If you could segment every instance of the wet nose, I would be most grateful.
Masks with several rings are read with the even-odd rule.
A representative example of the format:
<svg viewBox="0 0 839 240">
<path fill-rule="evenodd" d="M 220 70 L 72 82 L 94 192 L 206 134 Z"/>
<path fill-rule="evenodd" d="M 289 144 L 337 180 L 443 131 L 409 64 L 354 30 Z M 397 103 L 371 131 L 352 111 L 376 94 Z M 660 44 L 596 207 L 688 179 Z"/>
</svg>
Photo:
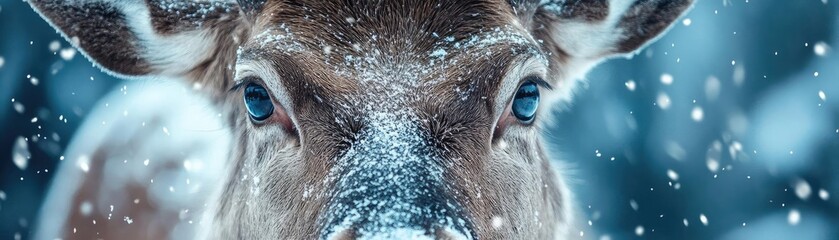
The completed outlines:
<svg viewBox="0 0 839 240">
<path fill-rule="evenodd" d="M 383 162 L 366 157 L 361 161 L 351 160 L 363 164 L 352 166 L 341 175 L 335 187 L 335 191 L 322 219 L 325 226 L 321 236 L 330 239 L 472 239 L 471 223 L 463 208 L 455 199 L 448 189 L 442 175 L 442 171 L 431 157 L 418 157 L 415 152 L 413 155 L 400 155 L 399 163 Z"/>
<path fill-rule="evenodd" d="M 456 198 L 450 182 L 446 180 L 444 159 L 416 126 L 388 120 L 371 121 L 369 126 L 360 132 L 357 139 L 336 162 L 330 174 L 334 184 L 331 188 L 330 198 L 319 218 L 321 228 L 320 237 L 327 239 L 472 239 L 471 223 L 463 208 Z"/>
<path fill-rule="evenodd" d="M 386 234 L 377 234 L 361 236 L 358 235 L 358 229 L 346 228 L 335 233 L 327 239 L 334 240 L 345 240 L 368 239 L 432 239 L 455 240 L 462 240 L 471 239 L 470 237 L 456 230 L 446 228 L 438 229 L 434 229 L 427 231 L 419 231 L 415 229 L 407 228 L 395 229 L 391 232 Z"/>
</svg>

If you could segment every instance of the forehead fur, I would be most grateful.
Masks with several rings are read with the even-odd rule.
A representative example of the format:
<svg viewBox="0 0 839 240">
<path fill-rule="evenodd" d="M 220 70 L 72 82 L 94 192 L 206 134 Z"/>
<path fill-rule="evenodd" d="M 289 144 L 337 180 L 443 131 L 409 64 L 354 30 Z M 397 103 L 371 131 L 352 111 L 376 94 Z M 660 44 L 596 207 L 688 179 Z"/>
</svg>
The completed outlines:
<svg viewBox="0 0 839 240">
<path fill-rule="evenodd" d="M 288 0 L 268 2 L 256 23 L 255 33 L 278 24 L 285 24 L 294 32 L 309 37 L 301 40 L 302 44 L 315 48 L 331 47 L 335 50 L 349 50 L 361 45 L 373 45 L 392 54 L 408 52 L 425 52 L 433 48 L 433 44 L 443 37 L 451 37 L 455 40 L 463 39 L 482 31 L 502 26 L 512 17 L 509 6 L 503 1 L 442 0 L 422 1 L 406 0 L 384 1 L 333 1 L 311 0 Z"/>
<path fill-rule="evenodd" d="M 522 56 L 541 56 L 538 46 L 517 23 L 509 5 L 502 1 L 341 1 L 331 2 L 303 0 L 268 2 L 258 15 L 251 38 L 239 54 L 240 59 L 266 59 L 282 77 L 282 84 L 292 96 L 295 108 L 330 103 L 330 112 L 335 112 L 334 106 L 366 107 L 359 101 L 386 101 L 400 104 L 377 104 L 375 108 L 396 108 L 411 107 L 423 114 L 452 117 L 464 114 L 448 114 L 440 111 L 454 111 L 484 109 L 483 114 L 472 114 L 472 118 L 489 114 L 501 81 L 507 71 Z M 381 99 L 381 95 L 394 96 Z"/>
<path fill-rule="evenodd" d="M 250 39 L 240 52 L 240 58 L 292 58 L 313 70 L 333 70 L 347 79 L 330 79 L 326 85 L 335 85 L 345 88 L 371 76 L 371 70 L 384 77 L 391 76 L 395 73 L 414 75 L 424 80 L 457 77 L 446 65 L 467 63 L 459 60 L 490 58 L 497 61 L 482 60 L 480 64 L 491 64 L 495 68 L 505 69 L 510 64 L 499 64 L 498 59 L 510 59 L 522 53 L 538 53 L 538 47 L 524 28 L 520 26 L 509 5 L 502 1 L 356 1 L 314 1 L 299 0 L 269 2 L 258 12 Z"/>
</svg>

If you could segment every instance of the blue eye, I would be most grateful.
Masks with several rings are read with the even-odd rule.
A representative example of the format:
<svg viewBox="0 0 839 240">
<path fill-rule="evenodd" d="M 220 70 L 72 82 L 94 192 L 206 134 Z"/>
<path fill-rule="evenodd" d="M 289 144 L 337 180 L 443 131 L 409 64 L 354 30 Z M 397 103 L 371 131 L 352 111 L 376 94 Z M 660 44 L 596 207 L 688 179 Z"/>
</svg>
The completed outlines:
<svg viewBox="0 0 839 240">
<path fill-rule="evenodd" d="M 512 103 L 511 110 L 513 114 L 518 120 L 522 122 L 527 123 L 531 122 L 534 118 L 538 107 L 539 101 L 539 92 L 538 85 L 532 81 L 527 81 L 518 88 L 515 95 Z"/>
<path fill-rule="evenodd" d="M 263 87 L 258 84 L 250 83 L 245 87 L 244 94 L 244 99 L 245 105 L 249 114 L 253 119 L 257 121 L 261 121 L 266 119 L 271 116 L 274 111 L 273 103 L 269 94 L 267 90 Z"/>
</svg>

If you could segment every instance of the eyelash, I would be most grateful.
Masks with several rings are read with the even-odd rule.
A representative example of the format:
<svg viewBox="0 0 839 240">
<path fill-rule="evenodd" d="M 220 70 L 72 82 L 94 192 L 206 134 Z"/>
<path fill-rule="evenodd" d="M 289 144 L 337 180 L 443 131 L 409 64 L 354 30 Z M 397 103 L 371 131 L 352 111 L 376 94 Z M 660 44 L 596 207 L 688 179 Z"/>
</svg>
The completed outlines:
<svg viewBox="0 0 839 240">
<path fill-rule="evenodd" d="M 251 76 L 247 76 L 249 77 L 245 77 L 235 83 L 228 91 L 229 92 L 235 92 L 239 90 L 243 87 L 250 83 L 258 83 L 260 82 L 257 77 Z"/>
<path fill-rule="evenodd" d="M 517 86 L 517 88 L 521 86 L 523 84 L 528 81 L 531 81 L 535 83 L 539 86 L 548 90 L 552 90 L 554 89 L 553 85 L 552 85 L 541 77 L 540 77 L 536 75 L 529 75 L 521 79 Z"/>
</svg>

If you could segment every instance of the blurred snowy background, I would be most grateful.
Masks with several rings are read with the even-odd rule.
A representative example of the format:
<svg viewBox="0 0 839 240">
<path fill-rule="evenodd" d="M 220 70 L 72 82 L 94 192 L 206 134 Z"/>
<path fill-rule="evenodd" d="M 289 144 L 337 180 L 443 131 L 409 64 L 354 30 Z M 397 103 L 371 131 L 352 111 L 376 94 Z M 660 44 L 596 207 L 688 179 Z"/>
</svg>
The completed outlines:
<svg viewBox="0 0 839 240">
<path fill-rule="evenodd" d="M 560 153 L 572 170 L 572 182 L 582 214 L 580 221 L 591 226 L 583 238 L 600 239 L 839 239 L 839 146 L 839 35 L 839 2 L 832 0 L 760 1 L 738 0 L 702 0 L 667 35 L 631 59 L 614 59 L 594 69 L 570 106 L 555 106 L 556 120 L 545 132 L 551 150 Z M 29 239 L 37 212 L 65 148 L 91 109 L 107 104 L 97 101 L 107 93 L 121 88 L 124 83 L 95 69 L 21 0 L 0 0 L 0 132 L 0 239 Z"/>
</svg>

